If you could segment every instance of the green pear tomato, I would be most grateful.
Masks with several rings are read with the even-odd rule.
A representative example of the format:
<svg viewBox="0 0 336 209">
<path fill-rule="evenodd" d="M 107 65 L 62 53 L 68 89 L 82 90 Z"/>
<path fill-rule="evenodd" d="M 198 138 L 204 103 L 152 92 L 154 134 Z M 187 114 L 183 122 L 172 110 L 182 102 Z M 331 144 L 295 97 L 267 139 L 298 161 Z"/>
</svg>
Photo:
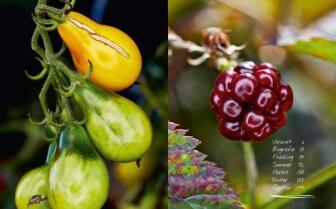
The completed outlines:
<svg viewBox="0 0 336 209">
<path fill-rule="evenodd" d="M 58 153 L 55 160 L 51 163 L 49 177 L 49 188 L 48 197 L 50 204 L 53 209 L 100 209 L 106 200 L 108 195 L 109 181 L 108 171 L 104 163 L 94 148 L 87 133 L 83 127 L 78 125 L 66 127 L 61 133 L 61 136 L 59 144 L 60 153 Z"/>
<path fill-rule="evenodd" d="M 29 209 L 52 209 L 50 206 L 48 201 L 47 200 L 45 201 L 40 202 L 42 203 L 36 204 L 31 204 L 26 208 Z"/>
<path fill-rule="evenodd" d="M 36 195 L 46 196 L 47 195 L 48 181 L 48 173 L 49 167 L 46 165 L 41 167 L 33 169 L 33 170 L 25 174 L 20 180 L 17 186 L 15 196 L 15 201 L 17 208 L 18 209 L 26 209 L 30 208 L 43 209 L 51 209 L 49 205 L 48 201 L 43 201 L 43 203 L 39 204 L 29 205 L 29 202 L 32 197 Z"/>
<path fill-rule="evenodd" d="M 75 100 L 86 110 L 88 117 L 86 122 L 86 126 L 90 136 L 99 152 L 105 157 L 116 162 L 128 162 L 137 160 L 147 151 L 151 144 L 152 140 L 152 131 L 151 124 L 148 118 L 141 108 L 131 101 L 121 96 L 114 93 L 108 93 L 92 84 L 88 82 L 78 87 L 75 93 Z"/>
</svg>

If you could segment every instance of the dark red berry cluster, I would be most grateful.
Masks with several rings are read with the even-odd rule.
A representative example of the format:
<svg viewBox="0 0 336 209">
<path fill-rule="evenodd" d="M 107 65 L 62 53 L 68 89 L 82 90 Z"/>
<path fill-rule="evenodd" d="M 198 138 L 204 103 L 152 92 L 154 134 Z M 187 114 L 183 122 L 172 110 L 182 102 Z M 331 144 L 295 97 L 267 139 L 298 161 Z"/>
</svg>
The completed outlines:
<svg viewBox="0 0 336 209">
<path fill-rule="evenodd" d="M 288 84 L 280 82 L 281 76 L 274 66 L 268 63 L 264 63 L 257 65 L 253 62 L 243 62 L 230 71 L 221 73 L 216 79 L 215 86 L 211 94 L 210 101 L 212 110 L 216 113 L 217 118 L 220 123 L 220 131 L 223 136 L 233 140 L 254 140 L 259 141 L 265 139 L 286 124 L 287 120 L 286 112 L 290 109 L 293 103 L 293 93 L 291 88 Z"/>
</svg>

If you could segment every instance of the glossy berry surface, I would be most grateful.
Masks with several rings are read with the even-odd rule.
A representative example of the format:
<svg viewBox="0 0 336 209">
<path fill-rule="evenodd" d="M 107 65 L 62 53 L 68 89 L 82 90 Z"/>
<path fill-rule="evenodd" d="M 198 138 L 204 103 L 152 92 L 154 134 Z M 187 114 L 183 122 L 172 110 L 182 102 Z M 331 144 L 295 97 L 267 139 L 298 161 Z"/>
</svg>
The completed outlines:
<svg viewBox="0 0 336 209">
<path fill-rule="evenodd" d="M 284 127 L 287 121 L 286 112 L 290 110 L 293 104 L 293 91 L 289 85 L 281 82 L 281 75 L 274 66 L 268 63 L 264 63 L 257 65 L 253 62 L 243 62 L 230 71 L 221 73 L 216 79 L 214 87 L 210 96 L 210 101 L 211 109 L 216 113 L 216 117 L 219 122 L 219 129 L 221 134 L 228 139 L 249 141 L 251 140 L 260 141 L 265 139 L 280 128 Z"/>
</svg>

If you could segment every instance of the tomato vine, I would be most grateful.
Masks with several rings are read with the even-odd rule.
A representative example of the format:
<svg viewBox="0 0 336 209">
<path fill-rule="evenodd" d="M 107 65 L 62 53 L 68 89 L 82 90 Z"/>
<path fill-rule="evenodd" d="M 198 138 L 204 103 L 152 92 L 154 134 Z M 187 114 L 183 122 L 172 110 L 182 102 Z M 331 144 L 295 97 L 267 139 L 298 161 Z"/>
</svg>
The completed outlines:
<svg viewBox="0 0 336 209">
<path fill-rule="evenodd" d="M 86 117 L 85 111 L 83 111 L 83 119 L 79 119 L 75 118 L 69 99 L 73 94 L 77 86 L 90 76 L 93 69 L 91 64 L 86 76 L 82 76 L 73 72 L 62 60 L 62 56 L 67 47 L 63 44 L 60 50 L 56 52 L 54 50 L 50 39 L 49 32 L 55 30 L 58 24 L 64 22 L 65 16 L 75 4 L 75 0 L 70 1 L 65 1 L 65 6 L 61 9 L 59 9 L 46 5 L 46 0 L 40 0 L 37 5 L 33 17 L 34 22 L 37 23 L 31 41 L 32 50 L 35 51 L 39 57 L 37 58 L 43 68 L 39 74 L 32 76 L 26 70 L 26 75 L 33 80 L 38 80 L 46 78 L 39 94 L 39 98 L 44 117 L 41 121 L 38 122 L 31 120 L 34 124 L 56 127 L 57 133 L 54 138 L 58 137 L 60 130 L 65 126 L 73 124 L 84 124 Z M 56 106 L 54 110 L 51 109 L 48 104 L 46 98 L 47 91 L 52 88 L 56 95 Z M 42 47 L 39 43 L 39 39 L 41 39 L 43 44 Z"/>
</svg>

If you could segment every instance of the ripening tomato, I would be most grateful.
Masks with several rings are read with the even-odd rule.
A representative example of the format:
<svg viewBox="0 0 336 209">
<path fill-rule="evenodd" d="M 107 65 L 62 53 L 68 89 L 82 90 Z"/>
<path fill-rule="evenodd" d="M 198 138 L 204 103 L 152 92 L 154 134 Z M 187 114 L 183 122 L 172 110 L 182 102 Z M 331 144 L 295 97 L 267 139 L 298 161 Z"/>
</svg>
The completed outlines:
<svg viewBox="0 0 336 209">
<path fill-rule="evenodd" d="M 74 97 L 78 104 L 82 105 L 86 110 L 88 117 L 86 122 L 86 126 L 90 136 L 94 144 L 100 153 L 105 157 L 116 162 L 128 162 L 137 160 L 147 151 L 151 144 L 152 140 L 152 131 L 151 124 L 147 116 L 140 107 L 131 101 L 121 96 L 114 93 L 108 93 L 96 86 L 87 82 L 84 85 L 78 86 L 75 92 Z"/>
<path fill-rule="evenodd" d="M 116 175 L 117 180 L 127 187 L 133 187 L 133 186 L 141 184 L 146 180 L 150 178 L 152 173 L 154 169 L 155 160 L 155 156 L 148 154 L 147 154 L 142 157 L 141 158 L 140 164 L 139 168 L 135 162 L 123 163 L 115 163 L 113 168 Z"/>
<path fill-rule="evenodd" d="M 15 196 L 15 202 L 18 209 L 36 208 L 37 209 L 51 209 L 49 205 L 48 201 L 44 201 L 40 204 L 36 205 L 30 205 L 28 208 L 28 204 L 32 196 L 37 195 L 46 196 L 47 194 L 48 188 L 47 184 L 48 180 L 48 173 L 49 167 L 46 165 L 43 166 L 35 169 L 25 174 L 20 180 L 17 186 Z"/>
<path fill-rule="evenodd" d="M 101 209 L 108 196 L 109 178 L 107 169 L 104 163 L 94 148 L 87 133 L 83 127 L 78 125 L 66 127 L 61 133 L 61 136 L 59 144 L 60 152 L 56 158 L 51 164 L 50 169 L 48 187 L 49 187 L 48 196 L 50 204 L 53 209 Z"/>
<path fill-rule="evenodd" d="M 115 91 L 123 90 L 133 84 L 138 77 L 141 70 L 142 61 L 140 52 L 136 44 L 128 35 L 114 27 L 99 24 L 77 12 L 72 11 L 67 16 L 65 22 L 58 26 L 58 32 L 70 51 L 76 68 L 80 73 L 85 74 L 90 66 L 89 60 L 93 66 L 93 72 L 90 78 L 96 84 L 108 90 Z"/>
</svg>

